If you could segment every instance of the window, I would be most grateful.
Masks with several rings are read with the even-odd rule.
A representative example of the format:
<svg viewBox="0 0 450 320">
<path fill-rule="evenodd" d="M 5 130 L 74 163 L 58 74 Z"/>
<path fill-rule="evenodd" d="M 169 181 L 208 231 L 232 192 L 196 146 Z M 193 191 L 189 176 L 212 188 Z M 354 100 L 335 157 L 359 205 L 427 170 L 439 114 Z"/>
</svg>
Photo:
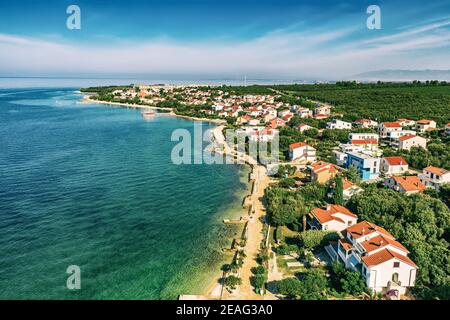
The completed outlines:
<svg viewBox="0 0 450 320">
<path fill-rule="evenodd" d="M 399 275 L 398 273 L 394 273 L 392 276 L 392 280 L 394 283 L 398 283 Z"/>
<path fill-rule="evenodd" d="M 395 268 L 399 268 L 400 266 L 400 262 L 394 262 L 393 268 L 394 267 Z"/>
</svg>

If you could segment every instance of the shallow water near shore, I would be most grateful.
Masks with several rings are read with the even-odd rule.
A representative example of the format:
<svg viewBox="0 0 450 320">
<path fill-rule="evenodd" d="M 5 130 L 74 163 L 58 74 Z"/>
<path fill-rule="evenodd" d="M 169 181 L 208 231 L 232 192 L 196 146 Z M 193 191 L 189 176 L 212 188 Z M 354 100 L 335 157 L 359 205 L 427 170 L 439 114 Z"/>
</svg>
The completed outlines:
<svg viewBox="0 0 450 320">
<path fill-rule="evenodd" d="M 194 122 L 169 116 L 159 116 L 149 121 L 143 121 L 139 110 L 76 103 L 83 97 L 68 89 L 42 89 L 38 90 L 2 89 L 0 93 L 0 244 L 0 299 L 174 299 L 180 294 L 200 294 L 226 259 L 220 248 L 228 246 L 237 231 L 222 224 L 222 219 L 239 217 L 244 212 L 241 208 L 242 197 L 247 188 L 248 167 L 233 165 L 173 165 L 170 159 L 171 150 L 176 143 L 169 138 L 174 129 L 183 128 L 193 132 Z M 66 287 L 66 270 L 69 265 L 78 265 L 81 269 L 81 290 L 70 291 Z M 214 124 L 202 123 L 204 129 L 212 128 Z"/>
</svg>

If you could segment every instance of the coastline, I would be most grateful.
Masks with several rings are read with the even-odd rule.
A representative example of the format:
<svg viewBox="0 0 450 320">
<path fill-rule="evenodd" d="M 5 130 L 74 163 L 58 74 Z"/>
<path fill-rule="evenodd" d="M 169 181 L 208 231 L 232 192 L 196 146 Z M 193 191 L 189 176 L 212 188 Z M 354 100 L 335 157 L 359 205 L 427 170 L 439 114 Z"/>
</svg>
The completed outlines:
<svg viewBox="0 0 450 320">
<path fill-rule="evenodd" d="M 257 161 L 247 155 L 240 154 L 232 149 L 227 143 L 223 134 L 223 130 L 227 123 L 225 120 L 219 119 L 215 119 L 201 118 L 175 114 L 171 108 L 165 108 L 153 106 L 146 106 L 135 104 L 112 102 L 90 99 L 90 95 L 85 95 L 80 103 L 109 105 L 126 108 L 139 109 L 147 109 L 168 111 L 168 115 L 191 121 L 208 122 L 216 124 L 218 125 L 211 129 L 211 143 L 214 144 L 222 150 L 225 155 L 236 156 L 240 163 L 249 167 L 249 174 L 255 175 L 255 166 L 258 165 Z M 204 279 L 204 285 L 200 285 L 205 289 L 201 290 L 200 294 L 183 294 L 183 296 L 196 299 L 221 299 L 222 285 L 220 284 L 223 274 L 219 267 L 217 270 L 211 270 L 211 278 Z M 225 211 L 221 216 L 224 218 L 237 219 L 244 216 L 245 210 L 241 203 L 239 203 L 241 213 L 236 213 L 238 208 L 231 208 Z M 239 195 L 243 200 L 253 194 L 250 187 Z M 225 253 L 223 253 L 223 259 L 225 263 L 229 262 Z M 255 242 L 259 248 L 260 241 Z M 250 186 L 250 183 L 247 179 L 246 183 Z"/>
<path fill-rule="evenodd" d="M 216 151 L 225 155 L 233 157 L 237 163 L 249 165 L 253 184 L 254 185 L 249 196 L 246 192 L 240 196 L 244 199 L 249 197 L 252 204 L 252 208 L 246 216 L 242 215 L 248 219 L 247 240 L 245 251 L 247 255 L 241 268 L 239 273 L 242 280 L 242 285 L 236 291 L 231 294 L 225 290 L 220 282 L 223 276 L 221 269 L 210 271 L 214 275 L 210 281 L 205 280 L 205 290 L 200 295 L 184 294 L 178 297 L 182 299 L 193 299 L 198 300 L 221 299 L 225 300 L 229 299 L 248 300 L 275 299 L 274 295 L 268 294 L 262 296 L 254 292 L 251 282 L 251 277 L 253 276 L 252 269 L 257 266 L 256 259 L 260 249 L 260 245 L 263 238 L 263 228 L 266 214 L 265 207 L 263 200 L 266 188 L 268 187 L 270 180 L 265 166 L 260 164 L 253 158 L 246 154 L 233 149 L 226 141 L 223 131 L 227 123 L 225 120 L 193 117 L 175 114 L 172 108 L 165 108 L 153 106 L 146 106 L 133 104 L 101 101 L 90 99 L 90 95 L 85 95 L 81 103 L 101 104 L 138 109 L 148 109 L 168 111 L 168 115 L 192 121 L 208 122 L 217 124 L 219 125 L 211 129 L 211 141 L 216 147 Z"/>
<path fill-rule="evenodd" d="M 174 112 L 173 108 L 169 108 L 153 106 L 134 104 L 125 103 L 117 102 L 111 102 L 91 99 L 90 96 L 85 94 L 81 102 L 79 103 L 98 104 L 110 105 L 114 106 L 130 108 L 135 109 L 148 109 L 166 111 L 170 111 L 165 114 L 172 116 L 184 119 L 195 121 L 204 122 L 208 122 L 223 125 L 227 123 L 225 120 L 219 119 L 213 119 L 194 117 L 183 115 L 179 115 Z"/>
</svg>

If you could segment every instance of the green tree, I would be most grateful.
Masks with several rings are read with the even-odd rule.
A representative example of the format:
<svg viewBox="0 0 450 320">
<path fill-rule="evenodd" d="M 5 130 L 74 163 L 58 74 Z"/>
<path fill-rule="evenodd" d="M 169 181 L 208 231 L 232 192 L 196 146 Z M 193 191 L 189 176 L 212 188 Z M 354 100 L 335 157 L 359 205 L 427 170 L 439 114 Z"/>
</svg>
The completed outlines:
<svg viewBox="0 0 450 320">
<path fill-rule="evenodd" d="M 237 287 L 235 286 L 241 285 L 242 281 L 240 278 L 233 275 L 230 275 L 224 279 L 224 285 L 229 288 L 234 289 Z"/>
<path fill-rule="evenodd" d="M 333 202 L 338 205 L 342 205 L 344 204 L 343 193 L 343 183 L 342 176 L 338 175 L 335 180 L 335 184 L 333 196 Z"/>
</svg>

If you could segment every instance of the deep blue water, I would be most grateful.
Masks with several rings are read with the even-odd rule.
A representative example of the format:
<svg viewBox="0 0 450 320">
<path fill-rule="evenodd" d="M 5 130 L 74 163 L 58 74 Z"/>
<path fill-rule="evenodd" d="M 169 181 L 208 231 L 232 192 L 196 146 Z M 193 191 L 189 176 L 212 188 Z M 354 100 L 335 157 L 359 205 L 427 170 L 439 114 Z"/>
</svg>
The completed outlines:
<svg viewBox="0 0 450 320">
<path fill-rule="evenodd" d="M 85 105 L 77 103 L 81 96 L 69 89 L 1 89 L 0 94 L 0 298 L 27 299 L 149 299 L 176 298 L 179 293 L 198 293 L 208 275 L 217 270 L 224 256 L 219 251 L 233 231 L 220 224 L 225 212 L 238 207 L 241 200 L 240 194 L 247 187 L 239 178 L 245 176 L 246 168 L 230 165 L 173 165 L 170 159 L 171 150 L 176 143 L 170 140 L 171 132 L 179 127 L 193 131 L 193 122 L 166 116 L 157 116 L 154 120 L 144 121 L 139 111 L 102 105 Z M 77 264 L 81 269 L 81 290 L 70 291 L 66 287 L 66 267 Z M 203 123 L 205 129 L 212 125 Z"/>
</svg>

